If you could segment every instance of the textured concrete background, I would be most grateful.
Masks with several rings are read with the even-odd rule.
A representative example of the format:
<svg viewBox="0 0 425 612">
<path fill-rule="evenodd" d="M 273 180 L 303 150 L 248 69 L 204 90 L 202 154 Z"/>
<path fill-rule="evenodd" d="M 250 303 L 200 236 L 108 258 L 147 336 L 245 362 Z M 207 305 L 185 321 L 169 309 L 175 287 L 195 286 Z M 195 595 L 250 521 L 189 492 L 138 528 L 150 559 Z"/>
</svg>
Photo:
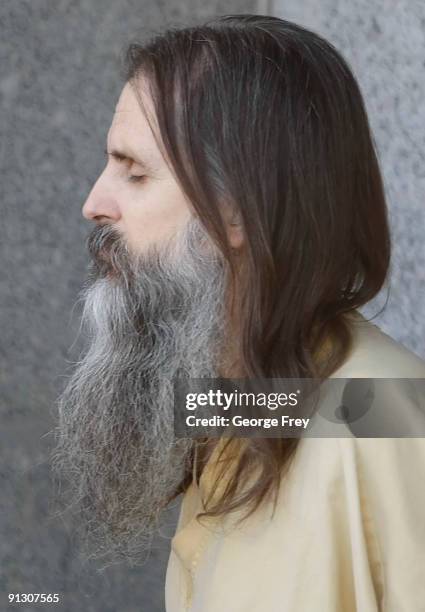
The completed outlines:
<svg viewBox="0 0 425 612">
<path fill-rule="evenodd" d="M 7 609 L 7 592 L 58 592 L 63 602 L 54 609 L 90 612 L 155 612 L 164 610 L 163 589 L 169 545 L 166 535 L 158 539 L 149 562 L 141 568 L 113 567 L 99 575 L 94 564 L 81 565 L 71 523 L 50 517 L 51 491 L 47 453 L 51 443 L 55 399 L 63 384 L 63 373 L 78 351 L 78 344 L 71 348 L 77 332 L 78 318 L 72 311 L 88 264 L 83 242 L 90 228 L 79 211 L 104 162 L 102 153 L 106 134 L 121 87 L 117 73 L 117 54 L 142 27 L 148 31 L 222 13 L 239 12 L 269 12 L 266 2 L 152 2 L 137 0 L 18 0 L 0 3 L 0 105 L 2 117 L 0 145 L 2 222 L 0 226 L 1 259 L 0 427 L 0 610 Z M 424 109 L 424 34 L 425 6 L 421 1 L 333 0 L 274 2 L 274 13 L 318 30 L 338 46 L 353 66 L 364 91 L 378 145 L 388 191 L 393 226 L 395 259 L 390 299 L 385 313 L 375 321 L 417 353 L 425 357 L 423 304 L 425 296 L 424 255 Z M 168 535 L 172 534 L 178 507 L 170 512 Z M 20 606 L 20 611 L 37 608 Z"/>
<path fill-rule="evenodd" d="M 164 581 L 170 541 L 159 537 L 148 563 L 135 569 L 120 565 L 98 573 L 95 564 L 82 565 L 70 522 L 51 518 L 51 484 L 47 456 L 53 438 L 46 434 L 54 427 L 54 401 L 63 385 L 67 365 L 78 354 L 78 342 L 71 351 L 78 327 L 77 309 L 71 313 L 86 273 L 87 257 L 83 240 L 92 226 L 81 217 L 81 207 L 104 164 L 103 152 L 106 135 L 121 88 L 118 72 L 118 56 L 129 40 L 167 25 L 189 24 L 199 19 L 230 12 L 256 12 L 256 1 L 190 1 L 170 2 L 142 0 L 16 0 L 0 3 L 0 25 L 1 192 L 0 359 L 0 611 L 8 609 L 7 593 L 60 593 L 61 603 L 54 607 L 67 612 L 164 612 Z M 173 533 L 178 507 L 170 513 L 168 536 Z M 19 610 L 41 609 L 40 607 L 20 605 Z"/>
<path fill-rule="evenodd" d="M 358 80 L 363 93 L 378 151 L 386 187 L 392 232 L 393 254 L 390 287 L 381 292 L 377 299 L 361 310 L 366 315 L 371 316 L 378 312 L 388 298 L 384 312 L 372 321 L 383 330 L 425 359 L 425 106 L 425 2 L 420 0 L 314 0 L 273 0 L 270 4 L 271 12 L 276 16 L 293 21 L 317 32 L 333 43 L 349 62 Z"/>
</svg>

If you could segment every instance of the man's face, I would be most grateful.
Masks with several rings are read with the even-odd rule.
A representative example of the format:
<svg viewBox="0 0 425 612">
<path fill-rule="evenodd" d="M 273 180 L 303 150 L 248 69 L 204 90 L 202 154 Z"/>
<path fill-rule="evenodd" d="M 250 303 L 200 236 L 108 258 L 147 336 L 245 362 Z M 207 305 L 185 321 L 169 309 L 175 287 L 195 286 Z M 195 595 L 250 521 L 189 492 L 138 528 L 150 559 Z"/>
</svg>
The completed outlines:
<svg viewBox="0 0 425 612">
<path fill-rule="evenodd" d="M 172 236 L 185 225 L 191 216 L 191 208 L 160 152 L 147 120 L 142 112 L 132 87 L 126 83 L 118 102 L 107 139 L 108 163 L 93 187 L 83 207 L 83 214 L 86 219 L 102 223 L 112 224 L 125 240 L 129 248 L 135 253 L 140 253 L 153 244 L 160 244 Z M 143 94 L 143 101 L 151 116 L 153 110 L 150 98 Z M 117 157 L 115 153 L 120 154 L 124 159 Z"/>
<path fill-rule="evenodd" d="M 80 522 L 91 557 L 117 555 L 137 560 L 149 547 L 166 501 L 172 496 L 190 464 L 194 441 L 174 438 L 174 407 L 173 380 L 177 377 L 218 377 L 218 365 L 224 353 L 227 317 L 225 303 L 229 274 L 227 265 L 196 216 L 191 215 L 181 191 L 160 159 L 131 91 L 125 87 L 109 136 L 108 147 L 136 151 L 150 152 L 150 162 L 156 169 L 140 184 L 128 183 L 128 174 L 142 172 L 136 163 L 124 162 L 120 165 L 112 159 L 94 187 L 84 207 L 84 215 L 97 222 L 87 241 L 91 262 L 89 280 L 83 291 L 82 327 L 86 327 L 88 345 L 58 401 L 59 420 L 58 443 L 53 453 L 53 468 L 72 485 L 69 489 L 71 505 L 79 510 Z"/>
</svg>

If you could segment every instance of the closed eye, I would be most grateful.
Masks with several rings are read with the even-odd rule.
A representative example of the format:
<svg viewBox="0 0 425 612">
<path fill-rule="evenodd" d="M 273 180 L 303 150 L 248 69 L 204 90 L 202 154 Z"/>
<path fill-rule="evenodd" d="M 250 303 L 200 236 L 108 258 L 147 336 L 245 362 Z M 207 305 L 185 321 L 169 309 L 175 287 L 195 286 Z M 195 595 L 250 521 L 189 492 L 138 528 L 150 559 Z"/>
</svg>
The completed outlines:
<svg viewBox="0 0 425 612">
<path fill-rule="evenodd" d="M 114 152 L 109 154 L 105 148 L 104 153 L 106 157 L 112 156 L 118 163 L 121 163 L 125 161 L 131 161 L 130 159 L 126 157 Z M 131 175 L 127 177 L 127 181 L 134 183 L 138 183 L 142 181 L 146 176 L 147 175 Z"/>
<path fill-rule="evenodd" d="M 137 183 L 142 181 L 145 177 L 145 175 L 131 175 L 128 177 L 128 181 L 131 182 Z"/>
</svg>

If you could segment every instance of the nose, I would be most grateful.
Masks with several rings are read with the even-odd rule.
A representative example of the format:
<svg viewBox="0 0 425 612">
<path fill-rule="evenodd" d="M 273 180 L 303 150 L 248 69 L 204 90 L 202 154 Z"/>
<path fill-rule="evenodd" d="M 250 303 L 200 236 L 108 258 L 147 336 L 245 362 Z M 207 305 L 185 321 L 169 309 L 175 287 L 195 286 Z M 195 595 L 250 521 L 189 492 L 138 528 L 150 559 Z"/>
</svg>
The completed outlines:
<svg viewBox="0 0 425 612">
<path fill-rule="evenodd" d="M 120 219 L 121 215 L 118 204 L 115 198 L 108 194 L 102 193 L 94 188 L 90 193 L 82 208 L 82 214 L 84 218 L 90 221 L 115 223 Z"/>
</svg>

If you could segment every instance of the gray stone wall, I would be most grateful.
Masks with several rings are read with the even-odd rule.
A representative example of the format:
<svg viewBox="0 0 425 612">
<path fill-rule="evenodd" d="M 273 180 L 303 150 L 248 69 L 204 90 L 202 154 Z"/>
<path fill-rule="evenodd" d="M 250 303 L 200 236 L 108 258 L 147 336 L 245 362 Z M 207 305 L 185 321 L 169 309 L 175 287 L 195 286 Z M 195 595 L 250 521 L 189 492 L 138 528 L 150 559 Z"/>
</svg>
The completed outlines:
<svg viewBox="0 0 425 612">
<path fill-rule="evenodd" d="M 377 147 L 386 188 L 392 232 L 393 254 L 390 283 L 375 300 L 361 310 L 366 316 L 372 316 L 382 308 L 388 298 L 384 311 L 372 321 L 384 331 L 425 359 L 425 107 L 423 103 L 425 95 L 425 3 L 421 0 L 300 0 L 273 0 L 270 4 L 271 14 L 292 21 L 317 32 L 334 44 L 351 65 L 363 93 Z"/>
<path fill-rule="evenodd" d="M 54 607 L 67 612 L 162 612 L 164 608 L 164 581 L 170 541 L 165 535 L 157 540 L 149 561 L 141 567 L 114 566 L 101 573 L 93 562 L 82 565 L 70 522 L 53 517 L 48 452 L 52 445 L 51 431 L 56 419 L 54 401 L 63 385 L 63 374 L 78 351 L 78 342 L 71 351 L 79 326 L 74 307 L 89 263 L 83 242 L 91 226 L 81 217 L 81 207 L 104 163 L 103 152 L 106 135 L 122 85 L 118 75 L 118 55 L 132 37 L 170 25 L 182 25 L 218 14 L 234 12 L 256 12 L 256 1 L 180 1 L 172 2 L 139 0 L 15 0 L 0 3 L 0 104 L 1 118 L 0 157 L 1 161 L 0 286 L 0 425 L 0 610 L 8 610 L 7 593 L 60 593 L 61 602 Z M 178 508 L 170 512 L 168 534 L 172 534 Z M 22 605 L 18 609 L 27 611 L 42 608 Z"/>
</svg>

